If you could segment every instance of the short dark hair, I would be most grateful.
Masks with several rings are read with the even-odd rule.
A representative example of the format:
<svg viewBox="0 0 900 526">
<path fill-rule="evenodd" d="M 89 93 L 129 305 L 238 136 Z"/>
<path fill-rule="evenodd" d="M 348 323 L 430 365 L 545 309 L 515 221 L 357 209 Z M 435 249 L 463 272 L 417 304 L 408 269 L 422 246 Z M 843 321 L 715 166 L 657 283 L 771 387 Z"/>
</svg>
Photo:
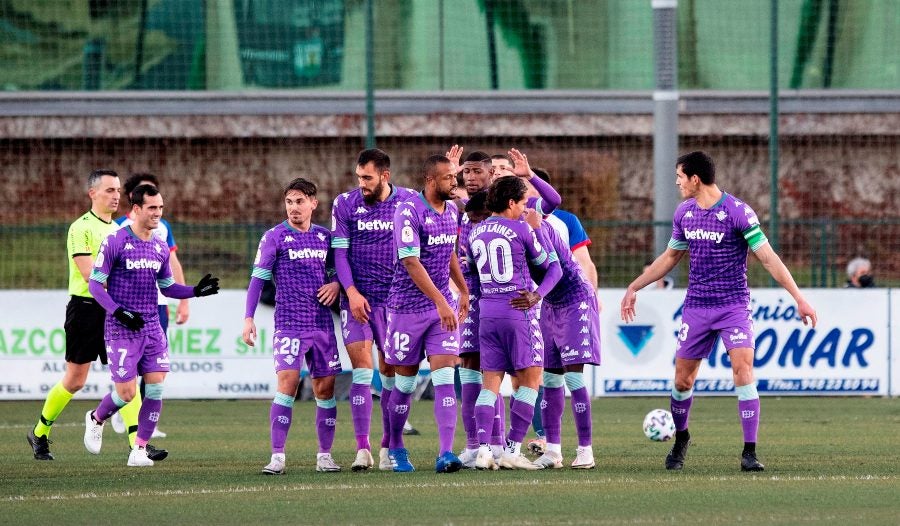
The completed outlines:
<svg viewBox="0 0 900 526">
<path fill-rule="evenodd" d="M 298 191 L 309 197 L 315 197 L 317 193 L 317 186 L 313 183 L 303 178 L 296 178 L 287 185 L 284 191 L 284 196 L 287 196 L 288 192 L 293 191 Z"/>
<path fill-rule="evenodd" d="M 390 169 L 390 157 L 383 151 L 377 148 L 372 148 L 361 151 L 358 156 L 357 163 L 358 166 L 363 167 L 369 163 L 373 163 L 376 170 L 380 173 L 386 170 Z"/>
<path fill-rule="evenodd" d="M 158 188 L 149 184 L 141 184 L 132 190 L 129 196 L 132 205 L 143 206 L 146 197 L 152 197 L 160 194 Z"/>
<path fill-rule="evenodd" d="M 702 183 L 707 185 L 715 183 L 715 165 L 711 157 L 706 153 L 702 151 L 694 151 L 677 158 L 676 167 L 681 166 L 685 175 L 689 177 L 696 175 L 699 177 Z"/>
<path fill-rule="evenodd" d="M 474 151 L 467 155 L 463 161 L 464 162 L 473 162 L 490 163 L 491 158 L 488 154 L 482 151 Z"/>
<path fill-rule="evenodd" d="M 432 155 L 427 158 L 423 167 L 423 176 L 425 180 L 431 179 L 437 175 L 437 166 L 441 164 L 450 164 L 450 160 L 444 155 Z"/>
<path fill-rule="evenodd" d="M 551 178 L 549 173 L 545 169 L 536 167 L 532 167 L 531 170 L 538 177 L 545 182 L 550 183 Z"/>
<path fill-rule="evenodd" d="M 521 178 L 517 177 L 502 177 L 493 182 L 488 190 L 486 205 L 491 212 L 500 213 L 509 208 L 509 200 L 519 201 L 527 194 L 527 186 Z"/>
<path fill-rule="evenodd" d="M 486 205 L 488 193 L 487 191 L 480 191 L 474 193 L 469 196 L 469 199 L 465 206 L 465 212 L 483 212 L 488 209 Z"/>
<path fill-rule="evenodd" d="M 88 189 L 96 187 L 103 176 L 119 177 L 117 172 L 111 169 L 98 169 L 91 172 L 88 177 L 87 181 L 87 185 Z"/>
<path fill-rule="evenodd" d="M 158 178 L 154 174 L 148 173 L 140 172 L 131 174 L 125 182 L 123 186 L 123 190 L 131 203 L 131 192 L 138 186 L 143 183 L 148 182 L 158 188 L 160 184 Z"/>
</svg>

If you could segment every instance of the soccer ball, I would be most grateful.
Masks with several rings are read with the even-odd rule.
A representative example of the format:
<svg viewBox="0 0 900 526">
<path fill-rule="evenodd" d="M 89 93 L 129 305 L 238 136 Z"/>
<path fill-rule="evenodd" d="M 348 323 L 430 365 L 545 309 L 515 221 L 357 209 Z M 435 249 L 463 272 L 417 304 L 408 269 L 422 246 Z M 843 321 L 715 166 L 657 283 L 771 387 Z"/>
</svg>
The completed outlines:
<svg viewBox="0 0 900 526">
<path fill-rule="evenodd" d="M 643 423 L 643 430 L 645 434 L 650 440 L 663 442 L 669 440 L 675 435 L 676 429 L 672 414 L 668 411 L 661 409 L 654 409 L 645 416 Z"/>
</svg>

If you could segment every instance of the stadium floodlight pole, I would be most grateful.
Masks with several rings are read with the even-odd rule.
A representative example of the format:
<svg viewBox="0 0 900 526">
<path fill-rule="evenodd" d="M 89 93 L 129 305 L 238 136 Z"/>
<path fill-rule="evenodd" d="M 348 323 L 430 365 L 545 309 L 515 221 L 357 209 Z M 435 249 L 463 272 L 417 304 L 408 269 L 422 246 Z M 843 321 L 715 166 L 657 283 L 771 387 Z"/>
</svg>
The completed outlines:
<svg viewBox="0 0 900 526">
<path fill-rule="evenodd" d="M 375 76 L 374 69 L 374 10 L 373 8 L 374 0 L 366 0 L 365 39 L 366 98 L 366 148 L 376 148 L 375 127 L 375 110 L 374 87 Z"/>
<path fill-rule="evenodd" d="M 655 82 L 655 89 L 653 93 L 654 105 L 654 206 L 653 214 L 654 226 L 654 254 L 661 254 L 667 247 L 671 232 L 671 222 L 680 197 L 674 182 L 675 164 L 678 152 L 678 114 L 679 94 L 677 90 L 677 0 L 652 0 L 653 17 Z"/>
</svg>

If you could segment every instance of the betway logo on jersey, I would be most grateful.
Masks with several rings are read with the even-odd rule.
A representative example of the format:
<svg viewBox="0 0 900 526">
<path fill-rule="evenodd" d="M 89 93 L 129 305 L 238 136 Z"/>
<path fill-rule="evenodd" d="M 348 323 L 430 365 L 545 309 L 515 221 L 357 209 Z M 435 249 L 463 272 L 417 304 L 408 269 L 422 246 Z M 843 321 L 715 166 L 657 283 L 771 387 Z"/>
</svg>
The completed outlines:
<svg viewBox="0 0 900 526">
<path fill-rule="evenodd" d="M 725 234 L 722 232 L 708 231 L 701 228 L 691 230 L 685 230 L 684 233 L 685 237 L 690 240 L 696 239 L 697 240 L 714 240 L 718 245 L 723 239 Z"/>
<path fill-rule="evenodd" d="M 304 248 L 302 249 L 288 249 L 288 255 L 291 260 L 300 259 L 315 259 L 324 260 L 326 259 L 327 251 L 323 249 L 318 249 Z"/>
<path fill-rule="evenodd" d="M 457 234 L 452 234 L 443 233 L 437 236 L 429 235 L 427 241 L 427 245 L 452 244 L 456 242 Z"/>
<path fill-rule="evenodd" d="M 137 269 L 151 269 L 158 272 L 161 267 L 161 262 L 144 258 L 135 260 L 129 259 L 125 260 L 126 265 L 126 269 L 130 270 Z"/>
<path fill-rule="evenodd" d="M 361 231 L 367 231 L 393 230 L 393 221 L 377 219 L 372 220 L 368 221 L 357 220 L 357 229 Z"/>
</svg>

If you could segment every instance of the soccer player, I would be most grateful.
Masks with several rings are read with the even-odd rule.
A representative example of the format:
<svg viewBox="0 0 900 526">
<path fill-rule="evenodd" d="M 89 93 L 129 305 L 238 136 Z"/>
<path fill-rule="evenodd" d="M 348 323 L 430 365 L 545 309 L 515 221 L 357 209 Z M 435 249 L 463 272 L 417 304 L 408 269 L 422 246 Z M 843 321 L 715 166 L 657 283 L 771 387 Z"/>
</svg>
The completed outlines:
<svg viewBox="0 0 900 526">
<path fill-rule="evenodd" d="M 110 372 L 116 390 L 105 396 L 94 410 L 86 411 L 84 443 L 90 453 L 100 454 L 104 422 L 135 397 L 137 375 L 141 374 L 146 385 L 146 395 L 139 412 L 137 436 L 126 465 L 138 467 L 153 466 L 153 460 L 148 457 L 146 446 L 159 419 L 162 407 L 163 381 L 170 368 L 167 341 L 161 330 L 157 305 L 157 288 L 169 297 L 179 299 L 212 295 L 218 293 L 218 279 L 207 274 L 196 286 L 190 287 L 175 283 L 169 264 L 170 253 L 166 244 L 154 236 L 153 230 L 158 228 L 163 209 L 163 199 L 158 190 L 150 185 L 139 185 L 131 194 L 134 223 L 109 235 L 102 243 L 90 277 L 89 290 L 106 311 L 105 338 L 107 353 L 112 360 Z"/>
<path fill-rule="evenodd" d="M 372 344 L 378 349 L 380 378 L 382 386 L 381 405 L 383 432 L 379 454 L 379 469 L 390 471 L 393 467 L 388 455 L 389 401 L 394 385 L 394 369 L 384 359 L 387 318 L 387 299 L 394 272 L 393 224 L 394 212 L 400 203 L 418 194 L 414 190 L 390 184 L 390 157 L 380 149 L 366 149 L 359 154 L 356 167 L 358 189 L 339 195 L 334 201 L 332 209 L 332 245 L 338 279 L 346 292 L 341 298 L 340 311 L 343 339 L 353 368 L 350 395 L 351 413 L 357 444 L 357 456 L 350 468 L 354 471 L 368 470 L 374 463 L 369 442 L 372 407 L 371 385 L 373 377 Z"/>
<path fill-rule="evenodd" d="M 51 388 L 47 395 L 37 423 L 27 436 L 36 460 L 54 460 L 49 448 L 49 438 L 52 425 L 75 394 L 84 386 L 92 363 L 99 358 L 104 365 L 108 360 L 103 338 L 105 312 L 89 291 L 88 283 L 92 267 L 102 241 L 117 228 L 111 218 L 117 209 L 120 196 L 120 181 L 115 170 L 94 170 L 87 178 L 87 193 L 91 201 L 91 209 L 70 225 L 67 236 L 68 266 L 68 290 L 71 298 L 66 307 L 65 331 L 66 339 L 66 370 L 62 379 Z"/>
<path fill-rule="evenodd" d="M 481 341 L 480 361 L 483 374 L 483 386 L 475 405 L 475 416 L 479 447 L 475 464 L 477 469 L 494 469 L 496 465 L 493 453 L 489 447 L 489 430 L 494 419 L 497 394 L 506 371 L 515 371 L 520 383 L 512 404 L 506 446 L 499 460 L 500 468 L 533 470 L 539 468 L 521 456 L 521 443 L 531 422 L 543 367 L 543 345 L 535 306 L 553 287 L 560 277 L 560 267 L 547 252 L 537 233 L 526 223 L 520 219 L 525 212 L 527 186 L 520 177 L 501 177 L 489 188 L 486 205 L 493 214 L 473 228 L 468 240 L 474 265 L 479 275 L 481 292 L 479 333 Z M 529 265 L 546 271 L 544 277 L 536 291 L 532 289 L 532 280 Z"/>
<path fill-rule="evenodd" d="M 316 185 L 300 177 L 292 181 L 283 192 L 287 220 L 267 231 L 261 238 L 248 289 L 243 332 L 243 341 L 253 347 L 257 334 L 254 318 L 264 281 L 274 279 L 276 287 L 275 328 L 273 347 L 278 386 L 270 411 L 272 461 L 262 469 L 265 474 L 283 474 L 285 470 L 285 443 L 292 421 L 292 410 L 300 379 L 300 372 L 305 358 L 311 375 L 316 404 L 316 427 L 319 445 L 316 466 L 317 472 L 336 472 L 341 470 L 332 457 L 331 450 L 334 441 L 337 412 L 334 394 L 335 377 L 341 370 L 330 306 L 338 299 L 340 287 L 338 281 L 332 278 L 331 234 L 327 229 L 311 223 L 311 217 L 318 204 Z"/>
<path fill-rule="evenodd" d="M 424 162 L 424 190 L 398 206 L 393 217 L 395 245 L 397 252 L 394 275 L 388 298 L 387 335 L 384 352 L 386 362 L 395 368 L 395 386 L 389 400 L 390 418 L 389 453 L 395 473 L 414 471 L 403 441 L 402 428 L 408 417 L 420 362 L 427 357 L 434 387 L 434 413 L 439 435 L 439 453 L 435 465 L 436 472 L 455 472 L 461 468 L 461 462 L 452 451 L 457 415 L 454 381 L 454 368 L 458 361 L 459 348 L 458 323 L 467 316 L 469 300 L 468 288 L 460 270 L 455 249 L 458 230 L 458 210 L 451 201 L 456 184 L 456 167 L 444 155 L 433 155 Z M 458 311 L 453 308 L 449 282 L 451 278 L 459 291 Z"/>
<path fill-rule="evenodd" d="M 674 384 L 671 396 L 671 410 L 676 426 L 676 441 L 665 462 L 666 470 L 682 470 L 690 440 L 688 424 L 693 397 L 693 387 L 701 362 L 708 357 L 720 337 L 730 358 L 744 440 L 741 462 L 741 471 L 762 471 L 765 467 L 757 460 L 756 449 L 760 404 L 753 373 L 754 339 L 746 274 L 748 249 L 752 251 L 769 273 L 797 302 L 798 313 L 804 324 L 817 325 L 816 311 L 804 298 L 789 271 L 771 247 L 762 231 L 756 214 L 748 204 L 720 190 L 716 183 L 715 167 L 712 158 L 704 152 L 696 151 L 679 157 L 676 163 L 676 184 L 685 199 L 674 212 L 672 236 L 665 251 L 629 285 L 621 303 L 621 318 L 628 323 L 634 319 L 637 291 L 665 276 L 687 252 L 689 256 L 689 280 L 676 347 Z"/>
<path fill-rule="evenodd" d="M 600 327 L 598 306 L 595 289 L 584 275 L 568 246 L 554 228 L 537 214 L 529 216 L 529 225 L 541 231 L 558 260 L 562 273 L 560 280 L 544 298 L 540 314 L 540 325 L 544 340 L 543 404 L 541 402 L 542 424 L 546 434 L 546 449 L 534 463 L 541 468 L 562 468 L 561 438 L 562 416 L 565 404 L 565 385 L 569 388 L 578 441 L 575 458 L 570 467 L 576 469 L 592 469 L 595 465 L 592 447 L 591 401 L 584 382 L 583 371 L 585 364 L 600 365 Z"/>
</svg>

